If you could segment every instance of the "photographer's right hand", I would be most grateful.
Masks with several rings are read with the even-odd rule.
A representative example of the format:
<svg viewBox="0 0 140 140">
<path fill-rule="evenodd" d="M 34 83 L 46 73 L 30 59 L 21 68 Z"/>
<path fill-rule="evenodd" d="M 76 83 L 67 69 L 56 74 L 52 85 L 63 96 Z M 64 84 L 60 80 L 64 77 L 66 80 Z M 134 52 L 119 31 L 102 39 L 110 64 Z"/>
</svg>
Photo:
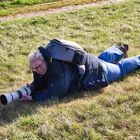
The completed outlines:
<svg viewBox="0 0 140 140">
<path fill-rule="evenodd" d="M 33 101 L 32 96 L 28 95 L 24 95 L 21 99 L 21 101 Z"/>
</svg>

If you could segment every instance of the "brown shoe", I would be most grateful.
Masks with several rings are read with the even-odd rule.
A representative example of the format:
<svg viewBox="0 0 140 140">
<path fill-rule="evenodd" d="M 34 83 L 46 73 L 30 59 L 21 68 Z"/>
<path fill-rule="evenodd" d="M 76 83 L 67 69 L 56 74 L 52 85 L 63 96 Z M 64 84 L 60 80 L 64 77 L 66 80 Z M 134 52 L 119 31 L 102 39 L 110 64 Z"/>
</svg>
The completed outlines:
<svg viewBox="0 0 140 140">
<path fill-rule="evenodd" d="M 124 53 L 124 58 L 128 58 L 127 50 L 128 51 L 129 50 L 129 46 L 126 44 L 124 44 L 117 47 Z"/>
</svg>

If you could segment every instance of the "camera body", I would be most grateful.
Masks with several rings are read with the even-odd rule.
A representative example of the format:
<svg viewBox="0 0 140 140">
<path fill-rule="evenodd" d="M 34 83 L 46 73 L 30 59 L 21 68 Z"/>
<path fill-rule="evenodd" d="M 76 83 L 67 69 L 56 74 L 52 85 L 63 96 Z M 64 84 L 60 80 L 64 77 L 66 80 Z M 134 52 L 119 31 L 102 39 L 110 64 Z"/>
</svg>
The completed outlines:
<svg viewBox="0 0 140 140">
<path fill-rule="evenodd" d="M 11 103 L 16 100 L 18 100 L 22 98 L 23 96 L 30 95 L 31 94 L 31 90 L 29 86 L 27 85 L 20 88 L 20 89 L 14 92 L 3 94 L 0 96 L 1 103 L 4 105 Z"/>
</svg>

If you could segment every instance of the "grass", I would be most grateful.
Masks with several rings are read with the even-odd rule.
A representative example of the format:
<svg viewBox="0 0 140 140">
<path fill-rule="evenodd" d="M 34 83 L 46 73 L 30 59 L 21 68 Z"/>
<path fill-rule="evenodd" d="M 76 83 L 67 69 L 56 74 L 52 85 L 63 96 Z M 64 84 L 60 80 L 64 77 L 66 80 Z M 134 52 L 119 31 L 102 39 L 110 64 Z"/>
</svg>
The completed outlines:
<svg viewBox="0 0 140 140">
<path fill-rule="evenodd" d="M 0 17 L 4 16 L 20 14 L 31 12 L 39 11 L 48 10 L 56 8 L 60 8 L 64 6 L 68 6 L 73 5 L 89 3 L 94 2 L 101 1 L 103 0 L 75 0 L 77 1 L 73 0 L 14 0 L 16 1 L 11 1 L 1 2 L 0 5 Z"/>
<path fill-rule="evenodd" d="M 0 6 L 3 7 L 10 7 L 14 6 L 27 5 L 31 5 L 38 4 L 46 2 L 47 3 L 52 2 L 59 1 L 61 0 L 13 0 L 11 1 L 5 1 L 0 3 Z"/>
<path fill-rule="evenodd" d="M 57 139 L 80 140 L 84 139 L 89 140 L 110 140 L 114 139 L 123 140 L 130 139 L 128 140 L 140 139 L 140 128 L 139 124 L 140 112 L 140 71 L 138 70 L 130 74 L 125 78 L 121 79 L 98 92 L 89 91 L 82 93 L 73 93 L 67 97 L 60 101 L 56 101 L 41 103 L 30 103 L 17 101 L 9 105 L 5 106 L 0 105 L 0 139 L 21 140 L 52 140 Z M 124 3 L 109 5 L 93 8 L 88 8 L 71 12 L 50 15 L 41 17 L 19 20 L 15 20 L 3 23 L 0 23 L 0 72 L 0 93 L 3 93 L 16 90 L 21 86 L 28 82 L 31 82 L 32 78 L 30 70 L 28 69 L 27 56 L 31 50 L 33 50 L 40 45 L 46 46 L 45 45 L 51 38 L 63 38 L 77 42 L 87 51 L 96 55 L 113 44 L 113 43 L 124 42 L 130 45 L 129 57 L 140 54 L 140 41 L 139 39 L 140 35 L 139 26 L 140 22 L 139 9 L 140 4 L 139 0 L 128 1 L 124 2 Z"/>
</svg>

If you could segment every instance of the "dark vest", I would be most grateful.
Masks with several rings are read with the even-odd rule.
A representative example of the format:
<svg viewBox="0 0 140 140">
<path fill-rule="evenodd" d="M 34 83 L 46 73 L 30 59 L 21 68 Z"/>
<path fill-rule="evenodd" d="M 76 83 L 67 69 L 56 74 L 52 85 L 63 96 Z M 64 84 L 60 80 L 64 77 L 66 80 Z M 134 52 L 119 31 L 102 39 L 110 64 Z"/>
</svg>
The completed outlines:
<svg viewBox="0 0 140 140">
<path fill-rule="evenodd" d="M 102 61 L 98 58 L 90 54 L 87 54 L 85 57 L 86 60 L 85 61 L 86 71 L 83 77 L 82 76 L 81 84 L 81 88 L 84 90 L 88 89 L 89 90 L 96 90 L 104 87 L 108 85 L 108 83 L 105 75 L 104 72 L 102 64 Z"/>
<path fill-rule="evenodd" d="M 75 83 L 75 88 L 85 90 L 96 90 L 104 87 L 108 85 L 108 83 L 105 75 L 104 72 L 102 64 L 102 60 L 101 60 L 98 58 L 90 54 L 87 53 L 85 54 L 76 55 L 76 59 L 75 60 L 76 64 L 82 62 L 82 63 L 84 62 L 86 70 L 84 75 L 78 77 L 77 81 L 78 81 L 76 85 Z M 44 58 L 48 64 L 49 66 L 48 56 L 51 57 L 49 53 L 49 52 L 46 51 L 46 49 L 42 48 L 43 49 L 39 49 Z M 61 61 L 60 59 L 59 61 Z"/>
</svg>

